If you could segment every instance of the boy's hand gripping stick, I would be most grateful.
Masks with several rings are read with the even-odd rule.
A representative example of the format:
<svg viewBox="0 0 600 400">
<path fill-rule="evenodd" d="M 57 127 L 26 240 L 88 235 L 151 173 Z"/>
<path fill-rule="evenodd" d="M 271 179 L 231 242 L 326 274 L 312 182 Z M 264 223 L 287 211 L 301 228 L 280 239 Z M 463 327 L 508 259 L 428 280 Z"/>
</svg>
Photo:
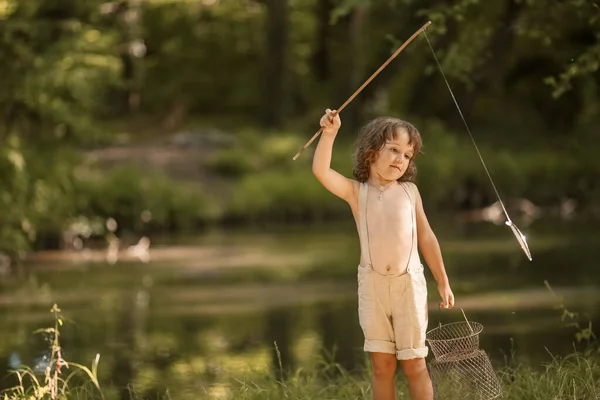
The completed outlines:
<svg viewBox="0 0 600 400">
<path fill-rule="evenodd" d="M 361 91 L 394 59 L 410 42 L 427 28 L 431 23 L 431 21 L 429 21 L 419 29 L 406 41 L 393 53 L 387 61 L 380 66 L 378 70 L 373 73 L 337 110 L 333 115 L 339 114 Z M 300 156 L 305 149 L 309 147 L 312 142 L 322 133 L 323 129 L 324 128 L 320 128 L 313 136 L 304 146 L 292 159 L 295 160 Z"/>
</svg>

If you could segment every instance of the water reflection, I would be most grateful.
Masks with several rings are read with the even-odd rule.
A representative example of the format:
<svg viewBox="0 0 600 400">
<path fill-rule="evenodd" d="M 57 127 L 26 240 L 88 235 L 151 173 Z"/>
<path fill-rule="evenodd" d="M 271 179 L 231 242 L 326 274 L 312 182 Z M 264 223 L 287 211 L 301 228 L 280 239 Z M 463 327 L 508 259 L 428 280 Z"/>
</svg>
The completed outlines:
<svg viewBox="0 0 600 400">
<path fill-rule="evenodd" d="M 30 335 L 35 329 L 52 325 L 49 307 L 56 301 L 71 322 L 63 326 L 62 338 L 65 358 L 89 365 L 97 352 L 102 355 L 99 374 L 105 388 L 112 388 L 113 398 L 130 399 L 132 387 L 140 397 L 159 398 L 169 390 L 173 399 L 184 393 L 213 393 L 215 397 L 229 393 L 223 383 L 232 376 L 241 378 L 255 374 L 270 374 L 278 379 L 298 368 L 314 368 L 322 360 L 334 361 L 350 371 L 364 368 L 363 340 L 356 309 L 356 261 L 359 257 L 354 227 L 329 227 L 317 236 L 313 230 L 303 232 L 239 233 L 202 239 L 202 246 L 189 239 L 176 247 L 156 247 L 149 262 L 119 262 L 114 265 L 100 262 L 83 262 L 50 254 L 27 265 L 27 280 L 16 275 L 0 284 L 0 373 L 4 377 L 15 354 L 26 364 L 33 365 L 48 345 Z M 598 326 L 600 319 L 598 311 L 600 272 L 594 265 L 600 253 L 597 233 L 592 223 L 571 225 L 542 220 L 529 227 L 534 262 L 527 261 L 506 231 L 480 224 L 458 228 L 443 223 L 438 233 L 459 306 L 464 307 L 468 317 L 485 325 L 480 346 L 488 352 L 496 365 L 514 362 L 538 363 L 554 355 L 572 352 L 576 329 L 561 327 L 560 310 L 554 309 L 556 301 L 542 283 L 547 279 L 564 299 L 566 306 Z M 436 289 L 429 273 L 431 309 L 430 326 L 462 319 L 462 314 L 436 310 Z"/>
</svg>

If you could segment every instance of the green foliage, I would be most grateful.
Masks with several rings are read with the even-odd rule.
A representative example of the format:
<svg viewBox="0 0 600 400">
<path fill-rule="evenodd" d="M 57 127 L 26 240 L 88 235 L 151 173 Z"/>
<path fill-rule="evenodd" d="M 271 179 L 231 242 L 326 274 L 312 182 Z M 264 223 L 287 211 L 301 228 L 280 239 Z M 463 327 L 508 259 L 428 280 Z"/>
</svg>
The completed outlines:
<svg viewBox="0 0 600 400">
<path fill-rule="evenodd" d="M 296 161 L 291 161 L 291 157 L 303 144 L 298 137 L 283 135 L 258 136 L 246 132 L 237 147 L 216 152 L 207 162 L 211 170 L 228 178 L 234 184 L 231 199 L 225 206 L 225 215 L 243 220 L 258 221 L 320 221 L 331 218 L 348 217 L 346 203 L 327 192 L 312 174 L 310 166 L 312 156 L 309 151 Z M 526 198 L 540 206 L 555 204 L 563 197 L 573 197 L 583 205 L 600 197 L 600 192 L 593 183 L 592 176 L 600 176 L 600 170 L 594 162 L 562 157 L 550 146 L 532 153 L 518 145 L 500 150 L 480 142 L 478 146 L 503 199 Z M 429 120 L 418 124 L 424 140 L 424 154 L 417 157 L 417 185 L 428 208 L 443 208 L 448 211 L 458 207 L 457 196 L 468 182 L 478 197 L 482 195 L 494 200 L 495 194 L 468 135 L 454 132 L 443 121 Z M 335 148 L 331 167 L 348 177 L 352 176 L 352 147 L 340 141 Z"/>
<path fill-rule="evenodd" d="M 82 387 L 71 389 L 69 383 L 77 374 L 84 374 L 86 383 L 81 386 L 86 387 L 87 382 L 93 384 L 96 390 L 92 392 L 86 390 L 82 393 L 89 399 L 96 398 L 100 387 L 97 371 L 100 356 L 98 353 L 90 368 L 80 364 L 66 361 L 62 356 L 62 348 L 60 342 L 60 328 L 63 324 L 63 318 L 59 315 L 61 311 L 55 303 L 50 311 L 54 316 L 54 326 L 49 328 L 41 329 L 35 332 L 50 336 L 50 354 L 42 381 L 30 367 L 23 366 L 12 372 L 18 379 L 18 385 L 0 392 L 3 400 L 63 400 L 70 399 L 76 393 L 81 394 Z M 68 375 L 63 378 L 65 371 Z"/>
<path fill-rule="evenodd" d="M 313 175 L 310 167 L 311 157 L 307 154 L 297 161 L 293 161 L 292 157 L 303 145 L 302 139 L 298 136 L 282 133 L 262 136 L 247 131 L 241 138 L 239 151 L 243 150 L 249 164 L 253 165 L 252 169 L 246 170 L 244 175 L 235 183 L 230 201 L 225 209 L 230 218 L 252 221 L 271 221 L 275 222 L 296 221 L 318 221 L 328 217 L 341 215 L 345 209 L 343 202 L 327 191 Z M 340 157 L 341 163 L 348 162 Z"/>
<path fill-rule="evenodd" d="M 520 143 L 499 149 L 479 140 L 479 136 L 474 133 L 480 151 L 492 177 L 503 198 L 521 197 L 543 206 L 555 203 L 562 197 L 574 197 L 584 204 L 600 197 L 600 192 L 596 186 L 591 183 L 594 176 L 600 176 L 600 167 L 597 163 L 585 161 L 592 153 L 581 149 L 581 158 L 561 157 L 561 150 L 555 149 L 565 147 L 560 143 L 556 145 L 549 143 L 544 147 L 532 152 Z M 466 132 L 458 133 L 449 129 L 447 125 L 439 121 L 428 121 L 419 125 L 424 139 L 424 154 L 416 159 L 418 171 L 417 183 L 423 194 L 424 201 L 435 206 L 446 205 L 451 207 L 455 206 L 454 194 L 468 181 L 482 193 L 494 199 L 495 195 L 475 149 Z M 522 136 L 517 132 L 510 132 L 510 136 Z"/>
<path fill-rule="evenodd" d="M 10 250 L 14 252 L 22 251 L 27 248 L 27 238 L 20 225 L 25 221 L 25 213 L 28 203 L 25 197 L 27 190 L 27 177 L 25 169 L 25 160 L 19 148 L 17 139 L 13 139 L 12 146 L 6 146 L 0 149 L 0 170 L 2 173 L 2 185 L 0 185 L 0 208 L 3 210 L 12 210 L 12 212 L 2 212 L 0 215 L 0 241 L 3 250 Z"/>
<path fill-rule="evenodd" d="M 572 56 L 560 62 L 563 71 L 547 78 L 543 81 L 553 88 L 552 95 L 556 98 L 560 97 L 570 90 L 576 89 L 575 82 L 585 77 L 594 75 L 600 69 L 600 6 L 597 2 L 581 0 L 569 0 L 561 2 L 529 2 L 530 11 L 522 19 L 517 27 L 520 34 L 531 38 L 546 46 L 550 51 L 554 51 L 558 48 L 574 45 L 574 51 L 570 52 Z M 573 41 L 574 37 L 580 40 Z"/>
<path fill-rule="evenodd" d="M 588 346 L 597 338 L 593 331 L 591 321 L 588 321 L 587 327 L 583 328 L 581 324 L 580 317 L 578 313 L 568 310 L 564 303 L 564 299 L 556 294 L 551 287 L 548 281 L 545 280 L 544 283 L 547 288 L 555 298 L 557 302 L 556 308 L 561 311 L 561 320 L 565 325 L 567 327 L 573 327 L 577 329 L 576 338 L 578 342 L 585 342 Z"/>
<path fill-rule="evenodd" d="M 50 1 L 32 2 L 4 2 L 1 9 L 0 42 L 0 58 L 14 61 L 0 65 L 0 73 L 3 77 L 3 89 L 0 93 L 0 109 L 5 117 L 0 124 L 0 205 L 5 212 L 0 213 L 0 251 L 7 251 L 14 255 L 27 249 L 40 231 L 58 231 L 73 211 L 74 169 L 79 162 L 72 145 L 91 143 L 103 136 L 96 119 L 105 108 L 105 97 L 111 87 L 116 86 L 119 79 L 120 63 L 114 52 L 117 43 L 115 33 L 105 30 L 99 14 L 100 0 L 83 3 L 71 0 L 59 3 Z"/>
<path fill-rule="evenodd" d="M 14 135 L 10 135 L 6 141 L 6 146 L 0 150 L 0 207 L 11 212 L 0 212 L 0 235 L 4 240 L 0 241 L 0 251 L 7 251 L 13 255 L 28 249 L 31 242 L 35 240 L 39 231 L 59 230 L 65 221 L 73 212 L 73 173 L 72 168 L 78 158 L 68 149 L 57 150 L 55 154 L 57 158 L 52 161 L 41 159 L 35 150 L 26 147 L 21 139 Z"/>
<path fill-rule="evenodd" d="M 206 191 L 199 187 L 174 181 L 162 173 L 154 171 L 150 173 L 138 167 L 125 165 L 111 169 L 103 176 L 87 177 L 78 182 L 77 194 L 79 201 L 78 215 L 84 215 L 89 217 L 114 218 L 121 228 L 139 230 L 178 230 L 185 231 L 207 223 L 218 217 L 220 211 L 215 202 Z"/>
<path fill-rule="evenodd" d="M 98 133 L 93 117 L 104 108 L 104 101 L 109 89 L 119 82 L 120 62 L 113 49 L 117 44 L 117 34 L 104 30 L 98 14 L 100 0 L 82 3 L 71 0 L 62 3 L 59 7 L 49 1 L 37 2 L 17 2 L 12 13 L 4 19 L 0 44 L 0 57 L 4 59 L 14 59 L 15 63 L 3 64 L 2 73 L 6 86 L 0 95 L 0 108 L 7 111 L 9 116 L 0 127 L 4 134 L 13 132 L 30 140 L 37 139 L 49 144 L 75 137 L 86 143 Z"/>
<path fill-rule="evenodd" d="M 261 90 L 259 75 L 261 68 L 263 7 L 256 3 L 233 0 L 223 0 L 216 6 L 193 5 L 184 1 L 149 2 L 144 8 L 143 15 L 148 53 L 143 65 L 145 80 L 143 91 L 143 106 L 150 111 L 169 109 L 178 103 L 194 111 L 200 109 L 212 113 L 251 111 L 257 110 L 256 94 Z M 164 84 L 167 76 L 168 84 Z"/>
<path fill-rule="evenodd" d="M 303 146 L 302 139 L 297 135 L 279 132 L 264 135 L 251 131 L 244 131 L 239 136 L 238 144 L 233 148 L 219 150 L 207 157 L 203 166 L 210 171 L 225 177 L 234 178 L 239 178 L 248 174 L 274 168 L 280 171 L 289 171 L 294 165 L 291 156 Z"/>
<path fill-rule="evenodd" d="M 243 175 L 256 170 L 256 165 L 255 157 L 241 149 L 224 149 L 208 157 L 203 164 L 207 170 L 224 177 L 235 178 L 243 176 Z"/>
<path fill-rule="evenodd" d="M 35 169 L 43 166 L 35 164 L 41 160 L 32 158 L 28 165 L 16 148 L 9 148 L 0 153 L 0 161 L 6 161 L 1 165 L 10 166 L 17 173 L 11 174 L 12 180 L 3 185 L 4 194 L 0 198 L 0 206 L 13 212 L 0 214 L 0 251 L 5 251 L 12 255 L 27 251 L 40 233 L 58 236 L 73 222 L 83 217 L 92 220 L 114 218 L 121 228 L 142 231 L 170 230 L 187 231 L 217 219 L 222 211 L 208 192 L 197 185 L 187 184 L 174 181 L 162 173 L 145 171 L 139 167 L 126 165 L 114 168 L 102 174 L 98 170 L 79 167 L 77 177 L 71 169 L 75 163 L 71 161 L 60 161 L 46 167 L 46 174 L 31 174 Z"/>
<path fill-rule="evenodd" d="M 270 171 L 249 175 L 236 185 L 231 202 L 228 208 L 231 216 L 242 219 L 278 222 L 293 221 L 314 221 L 341 214 L 342 210 L 346 209 L 345 204 L 339 199 L 327 191 L 316 179 L 310 170 L 292 171 L 282 173 L 275 171 Z"/>
<path fill-rule="evenodd" d="M 128 117 L 129 102 L 140 95 L 140 112 L 166 120 L 168 129 L 177 126 L 187 114 L 215 120 L 239 121 L 255 126 L 264 112 L 269 58 L 265 26 L 272 15 L 269 2 L 230 0 L 191 2 L 182 0 L 126 2 L 64 0 L 18 1 L 0 0 L 0 59 L 13 61 L 0 64 L 3 87 L 0 91 L 0 208 L 11 212 L 0 212 L 0 252 L 21 253 L 43 232 L 58 232 L 83 213 L 88 218 L 115 216 L 134 229 L 189 227 L 224 214 L 243 219 L 319 219 L 339 214 L 340 202 L 320 187 L 311 174 L 308 160 L 294 163 L 290 159 L 308 137 L 276 133 L 241 133 L 239 146 L 214 153 L 205 161 L 204 168 L 236 185 L 229 211 L 214 209 L 204 189 L 181 188 L 160 177 L 152 183 L 136 172 L 113 171 L 106 181 L 81 182 L 75 173 L 80 163 L 75 150 L 113 141 L 115 136 L 105 130 L 104 118 L 119 115 Z M 600 12 L 597 2 L 581 0 L 529 0 L 515 1 L 447 0 L 439 2 L 419 2 L 411 0 L 346 0 L 337 2 L 302 0 L 286 2 L 287 40 L 277 44 L 284 60 L 282 78 L 284 123 L 280 128 L 312 133 L 322 109 L 339 105 L 422 23 L 431 19 L 427 34 L 477 138 L 500 192 L 545 203 L 566 194 L 591 205 L 600 198 L 596 183 L 600 170 L 591 149 L 596 147 L 599 120 Z M 466 180 L 474 181 L 477 187 L 490 189 L 469 146 L 446 88 L 424 40 L 419 38 L 360 94 L 342 116 L 351 139 L 356 126 L 372 115 L 389 114 L 420 120 L 428 154 L 419 160 L 419 184 L 429 204 L 446 204 Z M 334 157 L 334 167 L 348 176 L 351 172 L 350 157 Z M 133 52 L 132 42 L 144 44 L 145 52 Z M 139 222 L 142 212 L 152 217 L 151 223 Z M 523 142 L 523 149 L 509 147 L 517 138 Z M 556 155 L 561 152 L 575 154 L 570 160 Z"/>
</svg>

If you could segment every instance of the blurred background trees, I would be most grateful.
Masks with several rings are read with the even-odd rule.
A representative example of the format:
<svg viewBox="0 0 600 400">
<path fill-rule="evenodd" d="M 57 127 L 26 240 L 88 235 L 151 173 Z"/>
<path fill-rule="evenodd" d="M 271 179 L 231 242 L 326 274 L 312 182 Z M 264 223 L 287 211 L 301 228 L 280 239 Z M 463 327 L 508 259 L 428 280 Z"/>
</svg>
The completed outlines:
<svg viewBox="0 0 600 400">
<path fill-rule="evenodd" d="M 288 160 L 303 142 L 311 136 L 324 109 L 337 107 L 407 38 L 428 19 L 434 22 L 426 32 L 479 143 L 493 151 L 487 154 L 493 172 L 507 194 L 529 198 L 543 205 L 574 197 L 582 206 L 598 200 L 597 178 L 600 167 L 593 149 L 599 142 L 600 10 L 597 2 L 581 0 L 422 0 L 85 0 L 44 0 L 38 1 L 0 0 L 0 227 L 0 249 L 16 254 L 35 242 L 56 246 L 59 235 L 75 218 L 106 218 L 117 215 L 121 224 L 138 230 L 141 212 L 150 211 L 155 229 L 193 228 L 212 218 L 234 221 L 276 216 L 282 220 L 316 218 L 334 214 L 339 204 L 323 207 L 331 198 L 314 184 L 307 164 L 310 154 L 295 165 Z M 422 34 L 343 112 L 344 132 L 340 137 L 339 169 L 349 172 L 348 154 L 357 128 L 375 115 L 391 114 L 414 121 L 424 134 L 428 161 L 423 160 L 421 185 L 432 205 L 483 206 L 458 196 L 459 189 L 489 192 L 456 111 Z M 107 146 L 131 146 L 143 142 L 164 144 L 175 132 L 221 130 L 234 137 L 236 145 L 211 152 L 202 161 L 203 178 L 185 186 L 149 176 L 143 169 L 111 171 L 92 165 L 85 152 Z M 227 199 L 225 208 L 216 213 L 206 198 L 215 196 Z M 264 199 L 265 186 L 274 197 Z M 453 182 L 438 186 L 448 176 Z"/>
</svg>

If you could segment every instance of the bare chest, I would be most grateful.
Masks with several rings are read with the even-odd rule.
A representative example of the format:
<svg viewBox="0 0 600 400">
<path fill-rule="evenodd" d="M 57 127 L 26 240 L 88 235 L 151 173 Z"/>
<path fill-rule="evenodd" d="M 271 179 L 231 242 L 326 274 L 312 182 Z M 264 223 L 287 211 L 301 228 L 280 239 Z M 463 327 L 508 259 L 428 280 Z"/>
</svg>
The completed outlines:
<svg viewBox="0 0 600 400">
<path fill-rule="evenodd" d="M 365 207 L 369 235 L 377 237 L 381 236 L 392 235 L 397 237 L 412 231 L 414 221 L 412 201 L 404 188 L 399 185 L 383 193 L 376 190 L 369 190 Z"/>
</svg>

